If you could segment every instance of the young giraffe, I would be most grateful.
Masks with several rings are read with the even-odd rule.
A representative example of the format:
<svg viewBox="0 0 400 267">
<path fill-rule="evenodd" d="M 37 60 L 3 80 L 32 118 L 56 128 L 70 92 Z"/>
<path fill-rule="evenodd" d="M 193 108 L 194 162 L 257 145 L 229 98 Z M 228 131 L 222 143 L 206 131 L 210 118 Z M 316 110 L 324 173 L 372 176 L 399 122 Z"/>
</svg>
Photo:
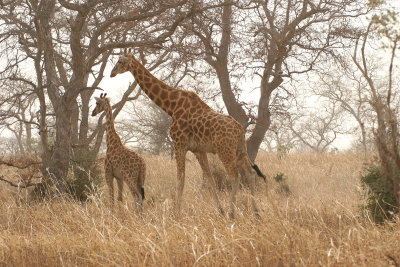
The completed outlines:
<svg viewBox="0 0 400 267">
<path fill-rule="evenodd" d="M 254 199 L 255 183 L 255 173 L 252 166 L 258 175 L 265 178 L 256 165 L 250 163 L 247 153 L 244 128 L 232 117 L 221 114 L 212 109 L 200 99 L 198 95 L 193 92 L 174 88 L 157 79 L 128 51 L 121 55 L 111 74 L 111 78 L 120 73 L 130 71 L 147 96 L 174 119 L 170 129 L 170 135 L 173 140 L 177 167 L 177 176 L 178 180 L 176 196 L 176 207 L 179 214 L 185 179 L 185 159 L 187 151 L 193 152 L 201 166 L 203 173 L 212 186 L 210 186 L 211 193 L 217 204 L 219 211 L 223 213 L 221 206 L 216 193 L 215 183 L 210 171 L 206 153 L 217 153 L 229 176 L 233 178 L 233 185 L 230 204 L 230 215 L 234 218 L 236 194 L 239 184 L 239 174 L 243 175 L 248 179 L 252 196 L 252 204 L 255 214 L 259 217 L 257 205 Z"/>
<path fill-rule="evenodd" d="M 106 94 L 101 94 L 100 98 L 96 97 L 96 106 L 91 115 L 95 116 L 105 110 L 106 118 L 106 133 L 107 149 L 105 163 L 105 176 L 107 185 L 108 185 L 111 202 L 111 206 L 113 207 L 114 201 L 114 192 L 113 181 L 115 177 L 118 185 L 118 200 L 122 202 L 122 197 L 123 183 L 126 182 L 133 196 L 135 197 L 137 210 L 140 212 L 142 211 L 142 204 L 144 197 L 144 190 L 143 186 L 145 179 L 145 174 L 146 168 L 144 159 L 135 152 L 129 149 L 123 145 L 120 138 L 116 132 L 114 126 L 114 119 L 109 99 L 106 98 Z"/>
</svg>

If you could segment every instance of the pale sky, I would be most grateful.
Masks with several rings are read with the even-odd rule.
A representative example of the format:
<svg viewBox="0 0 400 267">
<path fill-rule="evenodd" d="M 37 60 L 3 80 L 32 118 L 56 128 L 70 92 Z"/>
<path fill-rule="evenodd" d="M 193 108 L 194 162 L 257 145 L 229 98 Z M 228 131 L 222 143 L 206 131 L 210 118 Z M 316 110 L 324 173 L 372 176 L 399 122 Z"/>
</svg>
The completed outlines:
<svg viewBox="0 0 400 267">
<path fill-rule="evenodd" d="M 134 80 L 132 74 L 128 72 L 129 73 L 120 74 L 113 78 L 110 77 L 111 70 L 113 66 L 113 62 L 109 62 L 104 72 L 104 77 L 99 87 L 103 88 L 109 97 L 112 103 L 115 103 L 119 101 L 123 93 L 127 88 Z M 349 147 L 354 138 L 353 136 L 347 135 L 340 135 L 337 139 L 333 145 L 340 149 L 344 149 Z M 244 95 L 242 100 L 259 100 L 259 90 L 250 90 Z M 388 0 L 388 2 L 397 9 L 400 9 L 400 0 Z M 9 135 L 4 130 L 1 133 L 2 136 Z M 96 96 L 100 94 L 100 91 L 96 91 L 94 95 Z M 91 109 L 94 105 L 94 99 L 91 103 Z M 114 63 L 117 59 L 115 56 Z M 253 88 L 258 85 L 254 85 Z M 154 75 L 157 77 L 157 74 Z M 121 119 L 121 116 L 118 118 Z"/>
</svg>

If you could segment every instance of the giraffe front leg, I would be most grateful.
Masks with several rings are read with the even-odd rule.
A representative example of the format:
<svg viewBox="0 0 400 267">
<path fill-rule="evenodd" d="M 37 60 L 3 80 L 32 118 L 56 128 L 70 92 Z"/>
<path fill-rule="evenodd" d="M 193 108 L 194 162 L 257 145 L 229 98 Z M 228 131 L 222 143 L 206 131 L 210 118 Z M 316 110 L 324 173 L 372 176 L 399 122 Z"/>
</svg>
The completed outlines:
<svg viewBox="0 0 400 267">
<path fill-rule="evenodd" d="M 176 198 L 175 200 L 176 210 L 179 216 L 180 213 L 181 205 L 181 200 L 183 192 L 185 180 L 185 165 L 186 149 L 175 149 L 175 153 L 177 168 L 177 179 Z"/>
<path fill-rule="evenodd" d="M 211 173 L 206 153 L 195 153 L 195 155 L 202 169 L 203 173 L 203 174 L 206 178 L 209 185 L 209 189 L 217 205 L 217 207 L 219 211 L 223 216 L 224 212 L 221 205 L 217 195 L 215 181 Z"/>
<path fill-rule="evenodd" d="M 224 166 L 227 173 L 231 178 L 233 183 L 232 184 L 231 198 L 230 205 L 230 217 L 233 219 L 235 216 L 235 212 L 236 204 L 235 206 L 236 200 L 236 196 L 239 186 L 239 177 L 238 170 L 236 165 L 236 161 L 234 159 L 233 154 L 231 157 L 227 156 L 226 156 L 222 153 L 220 154 L 219 155 L 220 159 Z"/>
<path fill-rule="evenodd" d="M 122 202 L 123 198 L 122 193 L 123 195 L 123 188 L 124 184 L 123 179 L 119 178 L 117 178 L 118 192 L 118 201 Z"/>
<path fill-rule="evenodd" d="M 105 178 L 107 186 L 109 190 L 109 194 L 111 207 L 111 210 L 113 210 L 114 202 L 114 195 L 113 180 L 112 167 L 111 167 L 109 162 L 107 161 L 106 160 L 105 173 Z"/>
</svg>

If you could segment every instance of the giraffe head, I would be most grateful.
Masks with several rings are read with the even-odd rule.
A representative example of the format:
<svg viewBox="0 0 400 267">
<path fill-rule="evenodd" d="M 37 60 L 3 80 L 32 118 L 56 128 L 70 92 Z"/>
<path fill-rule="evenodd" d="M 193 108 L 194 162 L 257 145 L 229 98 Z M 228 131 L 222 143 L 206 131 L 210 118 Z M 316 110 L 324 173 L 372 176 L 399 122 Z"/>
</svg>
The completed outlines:
<svg viewBox="0 0 400 267">
<path fill-rule="evenodd" d="M 106 109 L 106 105 L 107 105 L 108 98 L 106 98 L 106 95 L 108 94 L 104 93 L 103 95 L 103 93 L 99 96 L 101 97 L 95 97 L 96 103 L 96 107 L 94 109 L 92 113 L 92 116 L 95 116 L 100 113 Z"/>
<path fill-rule="evenodd" d="M 131 60 L 131 50 L 129 49 L 128 51 L 124 51 L 124 52 L 120 54 L 119 59 L 115 66 L 114 67 L 111 72 L 110 77 L 114 77 L 118 74 L 126 72 L 130 70 L 130 65 L 129 67 Z"/>
</svg>

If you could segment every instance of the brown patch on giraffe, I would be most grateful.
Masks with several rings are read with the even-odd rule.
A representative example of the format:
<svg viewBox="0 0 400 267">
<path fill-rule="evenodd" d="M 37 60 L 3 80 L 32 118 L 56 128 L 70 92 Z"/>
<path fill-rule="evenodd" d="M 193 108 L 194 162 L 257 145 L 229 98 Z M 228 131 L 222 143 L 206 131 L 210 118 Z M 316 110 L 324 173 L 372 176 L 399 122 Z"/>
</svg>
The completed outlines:
<svg viewBox="0 0 400 267">
<path fill-rule="evenodd" d="M 183 107 L 185 108 L 183 109 L 187 109 L 191 106 L 190 105 L 189 101 L 185 101 Z"/>
<path fill-rule="evenodd" d="M 162 91 L 160 95 L 161 99 L 167 99 L 168 97 L 168 92 L 164 91 Z"/>
<path fill-rule="evenodd" d="M 178 99 L 179 95 L 179 91 L 174 91 L 169 94 L 169 98 L 170 100 L 174 100 Z"/>
<path fill-rule="evenodd" d="M 187 126 L 187 122 L 185 121 L 180 120 L 178 123 L 178 124 L 181 128 L 185 128 Z"/>
<path fill-rule="evenodd" d="M 183 109 L 178 109 L 178 110 L 174 112 L 174 117 L 176 120 L 180 118 L 182 115 L 184 111 Z"/>
<path fill-rule="evenodd" d="M 158 85 L 154 85 L 151 90 L 155 95 L 158 95 L 160 91 L 160 87 Z"/>
</svg>

